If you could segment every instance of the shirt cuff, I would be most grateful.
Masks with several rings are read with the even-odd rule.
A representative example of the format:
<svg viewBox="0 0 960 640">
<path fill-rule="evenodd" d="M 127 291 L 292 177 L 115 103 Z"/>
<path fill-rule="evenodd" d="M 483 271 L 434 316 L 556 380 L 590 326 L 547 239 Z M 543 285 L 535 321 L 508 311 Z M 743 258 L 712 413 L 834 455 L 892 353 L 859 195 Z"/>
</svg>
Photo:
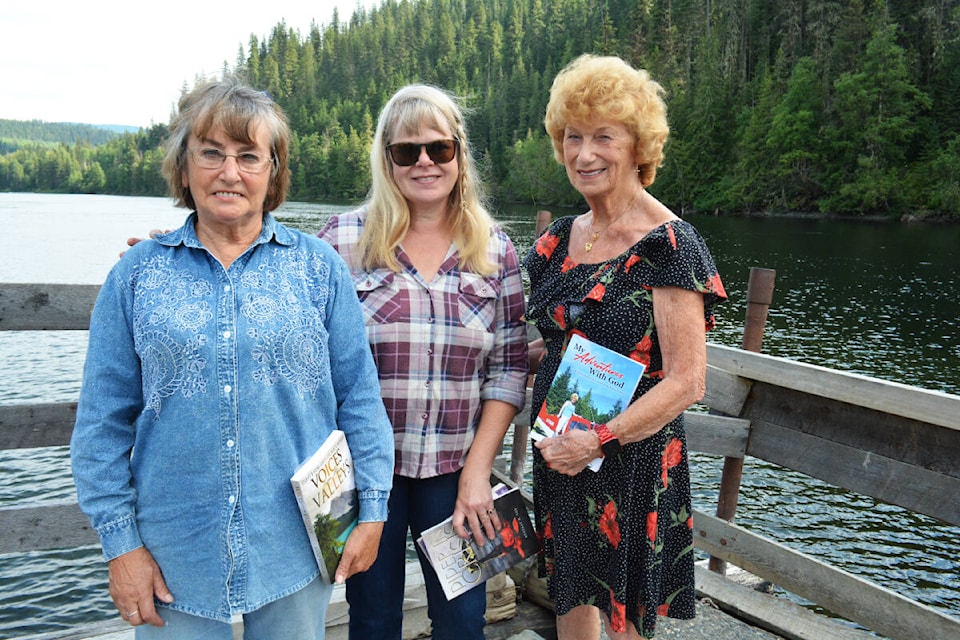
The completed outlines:
<svg viewBox="0 0 960 640">
<path fill-rule="evenodd" d="M 143 546 L 136 523 L 135 517 L 129 516 L 101 526 L 96 530 L 100 538 L 104 557 L 108 561 Z"/>
<path fill-rule="evenodd" d="M 360 504 L 359 515 L 359 522 L 384 522 L 387 520 L 389 491 L 370 490 L 368 491 L 359 492 L 359 500 Z"/>
</svg>

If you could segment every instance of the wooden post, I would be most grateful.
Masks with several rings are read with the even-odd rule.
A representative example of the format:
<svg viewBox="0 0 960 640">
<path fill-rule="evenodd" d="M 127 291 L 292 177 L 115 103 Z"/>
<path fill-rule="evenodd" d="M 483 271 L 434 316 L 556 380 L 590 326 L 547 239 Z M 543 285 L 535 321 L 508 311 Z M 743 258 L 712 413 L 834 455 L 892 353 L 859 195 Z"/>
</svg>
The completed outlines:
<svg viewBox="0 0 960 640">
<path fill-rule="evenodd" d="M 552 220 L 552 212 L 545 210 L 541 210 L 537 212 L 537 218 L 535 234 L 535 238 L 538 238 L 542 233 L 550 224 Z"/>
<path fill-rule="evenodd" d="M 526 419 L 515 420 L 509 476 L 512 482 L 518 487 L 522 485 L 525 469 L 530 424 L 535 417 L 534 409 L 529 406 L 519 413 L 526 412 Z M 537 331 L 531 329 L 529 346 L 531 352 L 528 358 L 531 373 L 528 377 L 528 385 L 532 386 L 534 376 L 538 367 L 543 347 Z M 539 210 L 537 214 L 534 240 L 539 237 L 552 221 L 552 212 L 545 210 Z M 530 394 L 528 389 L 528 403 Z"/>
<path fill-rule="evenodd" d="M 769 306 L 772 301 L 776 271 L 771 269 L 751 268 L 748 282 L 746 315 L 742 346 L 744 350 L 760 352 Z M 721 479 L 716 516 L 731 522 L 735 516 L 742 477 L 744 458 L 727 456 L 724 461 Z M 711 556 L 709 560 L 709 570 L 725 575 L 726 563 L 721 559 Z"/>
</svg>

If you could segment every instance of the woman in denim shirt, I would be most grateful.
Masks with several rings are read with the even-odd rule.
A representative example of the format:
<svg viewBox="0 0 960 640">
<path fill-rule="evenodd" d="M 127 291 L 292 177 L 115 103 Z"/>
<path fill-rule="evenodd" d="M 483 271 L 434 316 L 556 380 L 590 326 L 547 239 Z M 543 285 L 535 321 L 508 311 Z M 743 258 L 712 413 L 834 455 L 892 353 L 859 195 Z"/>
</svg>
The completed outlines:
<svg viewBox="0 0 960 640">
<path fill-rule="evenodd" d="M 499 521 L 494 511 L 490 483 L 491 468 L 509 424 L 525 399 L 527 355 L 523 284 L 515 248 L 483 206 L 461 111 L 451 96 L 433 86 L 411 85 L 398 90 L 382 109 L 371 151 L 372 188 L 365 206 L 358 211 L 334 217 L 320 233 L 349 264 L 363 309 L 396 446 L 396 467 L 387 520 L 375 565 L 347 582 L 351 640 L 397 640 L 401 637 L 406 540 L 452 515 L 457 533 L 492 539 Z M 420 564 L 424 573 L 433 640 L 481 640 L 484 636 L 485 588 L 474 588 L 448 602 L 429 562 L 420 554 Z"/>
<path fill-rule="evenodd" d="M 290 483 L 290 475 L 336 428 L 344 431 L 353 455 L 360 502 L 360 523 L 350 535 L 335 579 L 341 581 L 373 564 L 386 515 L 394 458 L 391 435 L 369 347 L 363 339 L 363 315 L 346 264 L 324 241 L 283 227 L 269 213 L 284 201 L 288 181 L 289 130 L 282 112 L 267 95 L 230 81 L 205 84 L 184 96 L 171 126 L 163 171 L 177 204 L 195 210 L 181 228 L 135 245 L 111 271 L 102 288 L 92 315 L 89 346 L 71 452 L 80 505 L 98 532 L 109 568 L 111 596 L 121 615 L 137 628 L 136 638 L 231 638 L 231 617 L 241 614 L 249 636 L 281 640 L 322 639 L 331 586 L 322 583 Z"/>
</svg>

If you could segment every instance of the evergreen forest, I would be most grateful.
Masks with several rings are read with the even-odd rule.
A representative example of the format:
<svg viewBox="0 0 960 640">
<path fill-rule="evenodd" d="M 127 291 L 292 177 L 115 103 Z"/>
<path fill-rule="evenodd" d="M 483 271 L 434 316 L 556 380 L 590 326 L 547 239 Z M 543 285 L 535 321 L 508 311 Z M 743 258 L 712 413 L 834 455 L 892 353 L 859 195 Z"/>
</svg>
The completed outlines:
<svg viewBox="0 0 960 640">
<path fill-rule="evenodd" d="M 368 155 L 378 110 L 398 87 L 411 82 L 435 83 L 464 98 L 468 110 L 468 133 L 495 200 L 571 207 L 582 205 L 554 157 L 541 123 L 553 76 L 580 53 L 614 54 L 648 71 L 665 87 L 671 130 L 665 161 L 650 191 L 677 212 L 744 213 L 800 213 L 960 220 L 960 1 L 944 0 L 385 0 L 374 9 L 357 9 L 347 20 L 335 13 L 330 23 L 300 33 L 279 22 L 264 38 L 252 35 L 223 69 L 270 93 L 285 110 L 293 128 L 291 200 L 359 201 L 368 190 Z M 159 170 L 165 124 L 99 141 L 88 138 L 58 143 L 11 141 L 0 133 L 0 190 L 155 195 L 165 193 Z"/>
</svg>

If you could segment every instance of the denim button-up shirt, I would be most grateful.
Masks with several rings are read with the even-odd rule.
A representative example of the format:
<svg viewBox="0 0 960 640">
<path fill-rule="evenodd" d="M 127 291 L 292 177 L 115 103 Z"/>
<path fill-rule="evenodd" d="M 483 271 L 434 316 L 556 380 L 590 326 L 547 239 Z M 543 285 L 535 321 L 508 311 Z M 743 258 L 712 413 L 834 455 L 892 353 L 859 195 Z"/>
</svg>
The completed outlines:
<svg viewBox="0 0 960 640">
<path fill-rule="evenodd" d="M 98 531 L 107 560 L 143 546 L 154 556 L 175 599 L 170 608 L 223 621 L 299 590 L 319 574 L 289 480 L 296 467 L 319 447 L 334 428 L 344 430 L 355 461 L 361 521 L 385 521 L 394 461 L 392 432 L 382 401 L 359 302 L 346 265 L 327 243 L 280 225 L 267 213 L 259 239 L 227 269 L 202 247 L 194 232 L 195 213 L 180 229 L 134 246 L 109 273 L 95 305 L 71 454 L 80 505 Z"/>
</svg>

